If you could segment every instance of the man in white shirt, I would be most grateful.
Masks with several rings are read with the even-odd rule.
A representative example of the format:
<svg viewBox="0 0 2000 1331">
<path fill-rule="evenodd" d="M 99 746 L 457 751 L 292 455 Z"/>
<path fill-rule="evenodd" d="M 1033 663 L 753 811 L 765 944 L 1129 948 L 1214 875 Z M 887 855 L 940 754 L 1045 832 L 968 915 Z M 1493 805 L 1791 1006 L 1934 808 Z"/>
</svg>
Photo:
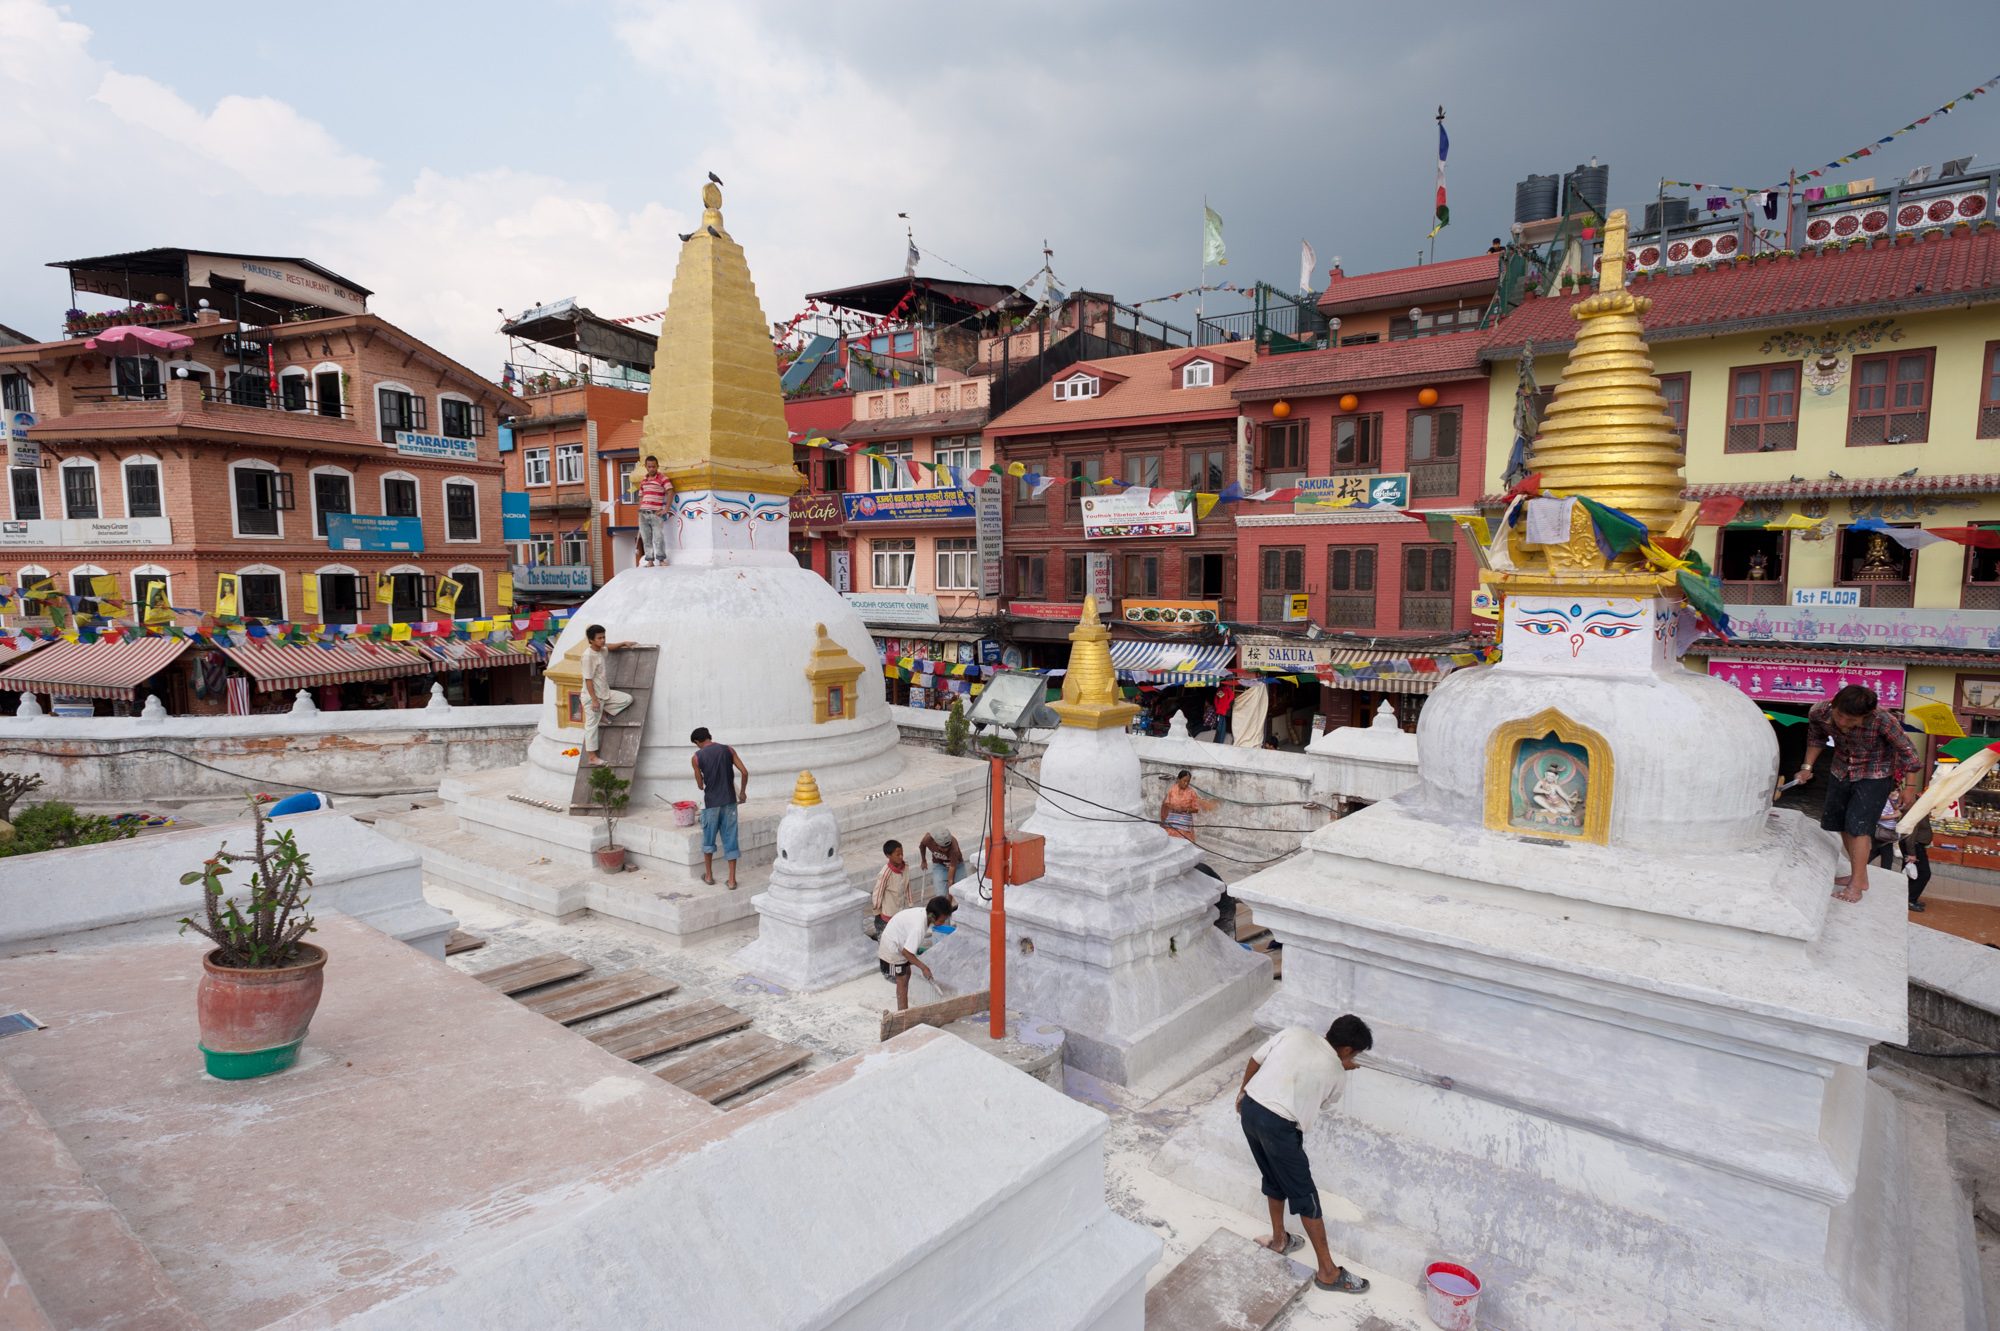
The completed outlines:
<svg viewBox="0 0 2000 1331">
<path fill-rule="evenodd" d="M 1318 1195 L 1302 1140 L 1323 1106 L 1341 1099 L 1346 1072 L 1355 1069 L 1357 1056 L 1372 1047 L 1372 1032 L 1361 1019 L 1350 1014 L 1337 1018 L 1323 1037 L 1300 1026 L 1277 1031 L 1249 1060 L 1237 1100 L 1240 1120 L 1259 1170 L 1272 1224 L 1271 1238 L 1258 1242 L 1282 1254 L 1296 1249 L 1301 1241 L 1284 1230 L 1286 1203 L 1300 1219 L 1317 1257 L 1315 1285 L 1322 1290 L 1358 1294 L 1366 1292 L 1370 1282 L 1332 1263 Z"/>
<path fill-rule="evenodd" d="M 913 965 L 935 983 L 931 969 L 918 956 L 927 946 L 928 935 L 933 932 L 948 935 L 956 930 L 949 921 L 956 908 L 948 896 L 938 895 L 921 906 L 911 906 L 892 915 L 882 929 L 878 943 L 878 963 L 883 976 L 895 980 L 898 1012 L 908 1009 L 909 974 Z"/>
<path fill-rule="evenodd" d="M 581 660 L 584 689 L 583 707 L 585 724 L 583 763 L 587 766 L 605 766 L 600 751 L 602 722 L 606 715 L 618 715 L 632 704 L 632 694 L 608 687 L 607 652 L 628 649 L 637 645 L 630 641 L 607 643 L 605 627 L 592 624 L 586 631 L 586 647 Z"/>
</svg>

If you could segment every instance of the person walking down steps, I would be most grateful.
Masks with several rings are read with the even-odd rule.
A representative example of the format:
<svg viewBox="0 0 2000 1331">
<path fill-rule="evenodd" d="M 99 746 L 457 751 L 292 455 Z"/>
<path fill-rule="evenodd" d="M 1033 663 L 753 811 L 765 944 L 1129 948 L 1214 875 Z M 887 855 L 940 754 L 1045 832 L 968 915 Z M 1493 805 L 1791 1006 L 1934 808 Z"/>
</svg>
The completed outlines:
<svg viewBox="0 0 2000 1331">
<path fill-rule="evenodd" d="M 592 625 L 586 631 L 586 649 L 583 655 L 584 707 L 585 731 L 583 745 L 585 766 L 605 766 L 600 752 L 602 723 L 605 716 L 617 716 L 632 704 L 632 695 L 608 687 L 608 652 L 628 649 L 637 645 L 630 641 L 606 643 L 607 630 L 601 625 Z"/>
</svg>

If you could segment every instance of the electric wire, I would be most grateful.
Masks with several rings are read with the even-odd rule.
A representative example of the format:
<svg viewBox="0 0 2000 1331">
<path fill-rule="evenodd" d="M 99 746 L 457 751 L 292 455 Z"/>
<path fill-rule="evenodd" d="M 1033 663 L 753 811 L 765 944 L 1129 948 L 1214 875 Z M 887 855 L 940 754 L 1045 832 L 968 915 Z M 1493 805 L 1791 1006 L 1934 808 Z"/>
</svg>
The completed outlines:
<svg viewBox="0 0 2000 1331">
<path fill-rule="evenodd" d="M 435 787 L 416 788 L 369 792 L 352 792 L 301 785 L 296 783 L 260 778 L 214 765 L 173 749 L 151 746 L 119 750 L 104 757 L 111 758 L 140 754 L 163 754 L 254 786 L 272 787 L 311 793 L 321 793 L 348 799 L 368 799 L 435 794 Z M 72 761 L 80 755 L 15 744 L 0 745 L 0 754 L 21 754 Z"/>
<path fill-rule="evenodd" d="M 1111 823 L 1128 822 L 1157 826 L 1155 820 L 1100 804 L 1073 793 L 1046 786 L 1022 774 L 1014 773 L 1014 778 L 1036 790 L 1039 798 L 1051 798 L 1051 804 L 1069 816 L 1079 820 Z M 1240 856 L 1194 841 L 1195 845 L 1206 853 L 1246 866 L 1258 867 L 1276 863 L 1294 856 L 1297 851 L 1289 851 L 1271 857 L 1251 858 Z M 1235 830 L 1265 833 L 1289 833 L 1303 835 L 1315 829 L 1306 829 L 1303 833 L 1295 829 L 1250 827 L 1210 824 L 1208 830 Z M 1114 817 L 1098 817 L 1065 807 L 1052 796 L 1062 796 L 1110 813 Z"/>
</svg>

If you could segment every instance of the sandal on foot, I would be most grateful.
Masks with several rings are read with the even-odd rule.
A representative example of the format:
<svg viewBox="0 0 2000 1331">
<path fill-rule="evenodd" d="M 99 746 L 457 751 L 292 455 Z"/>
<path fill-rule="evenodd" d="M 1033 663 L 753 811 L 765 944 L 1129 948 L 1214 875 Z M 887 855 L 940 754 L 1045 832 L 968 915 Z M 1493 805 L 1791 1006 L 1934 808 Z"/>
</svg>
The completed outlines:
<svg viewBox="0 0 2000 1331">
<path fill-rule="evenodd" d="M 1364 1278 L 1355 1277 L 1350 1270 L 1343 1268 L 1339 1276 L 1332 1282 L 1322 1282 L 1315 1275 L 1313 1283 L 1317 1289 L 1329 1292 L 1338 1292 L 1357 1295 L 1366 1293 L 1370 1287 L 1370 1282 Z"/>
<path fill-rule="evenodd" d="M 1259 1246 L 1263 1246 L 1270 1250 L 1285 1255 L 1289 1255 L 1299 1250 L 1304 1244 L 1304 1240 L 1300 1235 L 1288 1233 L 1283 1249 L 1273 1249 L 1265 1240 L 1258 1240 Z"/>
</svg>

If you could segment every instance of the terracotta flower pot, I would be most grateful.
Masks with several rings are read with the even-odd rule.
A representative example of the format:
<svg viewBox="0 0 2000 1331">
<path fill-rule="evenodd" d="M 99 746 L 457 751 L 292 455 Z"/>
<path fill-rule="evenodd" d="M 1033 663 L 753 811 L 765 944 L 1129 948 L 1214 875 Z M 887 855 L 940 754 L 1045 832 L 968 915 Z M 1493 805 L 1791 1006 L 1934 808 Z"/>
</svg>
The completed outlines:
<svg viewBox="0 0 2000 1331">
<path fill-rule="evenodd" d="M 622 872 L 626 859 L 626 849 L 619 846 L 610 846 L 597 849 L 594 853 L 599 871 L 610 873 Z"/>
<path fill-rule="evenodd" d="M 298 944 L 299 963 L 276 969 L 239 969 L 217 964 L 218 948 L 206 954 L 196 1000 L 201 1044 L 209 1074 L 222 1079 L 245 1079 L 282 1071 L 294 1062 L 322 995 L 326 952 L 315 945 Z"/>
</svg>

